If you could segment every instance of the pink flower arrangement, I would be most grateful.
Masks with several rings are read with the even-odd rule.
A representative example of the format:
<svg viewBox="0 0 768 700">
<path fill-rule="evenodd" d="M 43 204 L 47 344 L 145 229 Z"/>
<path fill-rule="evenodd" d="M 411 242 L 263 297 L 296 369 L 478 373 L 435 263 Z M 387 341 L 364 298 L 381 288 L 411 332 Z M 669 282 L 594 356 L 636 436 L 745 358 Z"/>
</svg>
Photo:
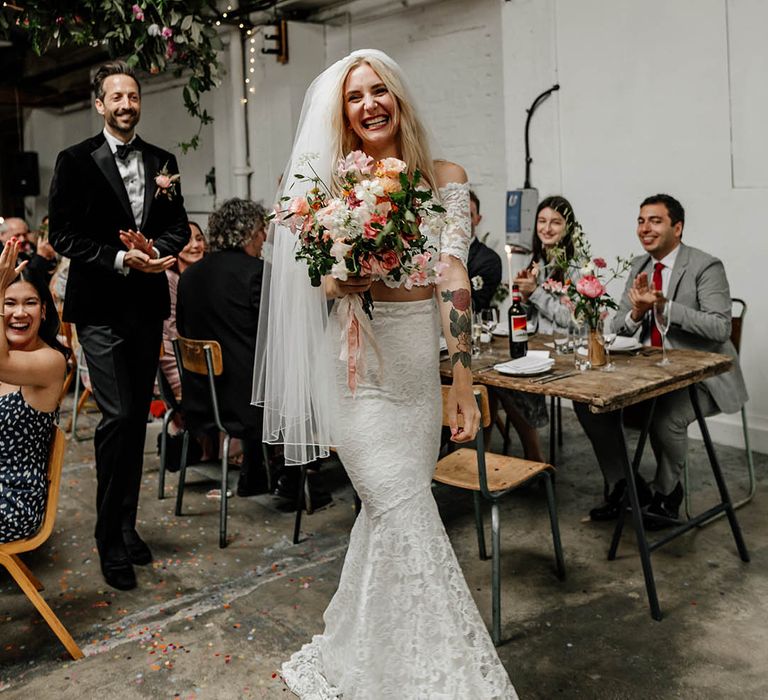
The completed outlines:
<svg viewBox="0 0 768 700">
<path fill-rule="evenodd" d="M 549 279 L 542 284 L 543 289 L 554 296 L 559 297 L 562 304 L 568 308 L 575 320 L 587 323 L 591 329 L 596 330 L 601 320 L 605 318 L 608 309 L 615 309 L 619 307 L 607 291 L 608 284 L 628 270 L 631 260 L 618 257 L 615 266 L 609 269 L 608 264 L 603 257 L 592 257 L 590 245 L 578 224 L 572 233 L 573 253 L 569 258 L 565 246 L 558 246 L 550 252 L 550 258 L 559 270 L 565 282 Z M 573 285 L 570 279 L 571 275 L 575 277 L 581 275 Z M 601 274 L 608 274 L 607 280 L 602 278 Z"/>
</svg>

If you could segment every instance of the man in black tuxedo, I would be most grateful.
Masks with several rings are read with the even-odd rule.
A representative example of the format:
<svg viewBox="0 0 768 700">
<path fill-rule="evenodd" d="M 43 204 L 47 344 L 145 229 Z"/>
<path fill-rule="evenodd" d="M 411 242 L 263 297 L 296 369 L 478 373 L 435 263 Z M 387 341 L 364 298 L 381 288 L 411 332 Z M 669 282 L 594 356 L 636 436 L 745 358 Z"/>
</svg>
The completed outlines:
<svg viewBox="0 0 768 700">
<path fill-rule="evenodd" d="M 468 254 L 467 267 L 472 289 L 472 305 L 475 312 L 490 308 L 496 290 L 501 281 L 502 273 L 502 263 L 498 254 L 479 240 L 476 234 L 476 229 L 482 219 L 479 200 L 474 192 L 470 190 L 470 208 L 472 239 Z"/>
<path fill-rule="evenodd" d="M 137 586 L 133 565 L 150 564 L 153 555 L 135 530 L 147 417 L 159 355 L 163 320 L 169 315 L 169 294 L 165 272 L 190 236 L 179 186 L 177 162 L 172 154 L 141 140 L 135 133 L 141 110 L 140 87 L 131 68 L 121 61 L 101 65 L 94 77 L 95 108 L 104 118 L 104 131 L 59 153 L 51 185 L 49 240 L 57 252 L 71 259 L 63 313 L 64 320 L 75 323 L 88 365 L 94 396 L 102 414 L 94 439 L 97 473 L 97 516 L 95 532 L 102 572 L 108 584 L 123 591 Z"/>
</svg>

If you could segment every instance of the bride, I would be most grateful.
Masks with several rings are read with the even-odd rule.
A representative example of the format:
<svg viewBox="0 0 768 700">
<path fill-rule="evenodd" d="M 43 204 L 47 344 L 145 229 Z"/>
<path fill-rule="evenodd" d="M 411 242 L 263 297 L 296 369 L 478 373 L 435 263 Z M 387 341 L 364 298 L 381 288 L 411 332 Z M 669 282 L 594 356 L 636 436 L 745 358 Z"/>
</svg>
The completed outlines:
<svg viewBox="0 0 768 700">
<path fill-rule="evenodd" d="M 277 221 L 270 230 L 271 263 L 267 265 L 257 357 L 254 400 L 265 407 L 265 441 L 284 443 L 287 461 L 300 464 L 328 454 L 328 446 L 334 445 L 364 506 L 353 527 L 337 592 L 324 615 L 325 629 L 282 666 L 284 682 L 298 697 L 312 700 L 437 699 L 513 699 L 517 697 L 471 596 L 439 516 L 430 486 L 438 453 L 441 424 L 441 395 L 438 366 L 440 318 L 454 365 L 448 412 L 454 442 L 470 442 L 478 429 L 479 413 L 471 390 L 470 347 L 450 329 L 449 313 L 471 314 L 466 259 L 470 241 L 469 190 L 465 171 L 456 164 L 431 159 L 429 143 L 398 64 L 379 50 L 354 51 L 323 72 L 308 89 L 290 161 L 283 177 L 281 196 L 294 196 L 311 186 L 294 174 L 312 175 L 309 166 L 328 184 L 332 183 L 334 163 L 352 150 L 361 150 L 377 161 L 391 156 L 406 161 L 410 172 L 419 169 L 446 210 L 440 229 L 435 218 L 420 225 L 444 267 L 436 285 L 393 288 L 368 277 L 351 277 L 345 282 L 327 276 L 321 289 L 310 287 L 304 262 L 294 259 L 295 236 Z M 369 290 L 374 301 L 372 332 L 379 354 L 369 351 L 354 397 L 347 386 L 347 364 L 339 359 L 338 343 L 343 323 L 337 302 L 328 314 L 329 301 Z"/>
</svg>

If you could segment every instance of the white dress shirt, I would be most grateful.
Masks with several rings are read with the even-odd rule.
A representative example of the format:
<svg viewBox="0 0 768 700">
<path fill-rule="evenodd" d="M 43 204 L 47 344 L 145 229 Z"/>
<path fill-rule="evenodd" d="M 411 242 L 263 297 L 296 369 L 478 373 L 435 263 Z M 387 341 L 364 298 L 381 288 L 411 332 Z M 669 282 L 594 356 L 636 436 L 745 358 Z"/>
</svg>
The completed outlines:
<svg viewBox="0 0 768 700">
<path fill-rule="evenodd" d="M 652 258 L 654 265 L 659 262 L 664 266 L 661 271 L 662 287 L 662 293 L 666 299 L 673 269 L 679 249 L 679 244 L 669 254 L 660 260 L 656 260 Z M 633 335 L 642 324 L 642 319 L 639 321 L 634 321 L 631 316 L 631 311 L 627 313 L 625 320 L 625 326 Z M 646 345 L 650 345 L 650 333 L 644 341 Z M 654 285 L 651 272 L 650 286 Z"/>
<path fill-rule="evenodd" d="M 139 229 L 143 216 L 144 203 L 145 175 L 143 159 L 141 152 L 135 150 L 130 152 L 124 161 L 116 156 L 117 146 L 124 143 L 113 136 L 105 127 L 103 133 L 115 160 L 119 172 L 123 181 L 128 196 L 135 222 L 135 230 Z M 117 251 L 114 266 L 116 270 L 125 274 L 129 273 L 129 268 L 125 268 L 123 261 L 126 251 Z M 135 135 L 126 143 L 131 143 L 136 139 Z"/>
</svg>

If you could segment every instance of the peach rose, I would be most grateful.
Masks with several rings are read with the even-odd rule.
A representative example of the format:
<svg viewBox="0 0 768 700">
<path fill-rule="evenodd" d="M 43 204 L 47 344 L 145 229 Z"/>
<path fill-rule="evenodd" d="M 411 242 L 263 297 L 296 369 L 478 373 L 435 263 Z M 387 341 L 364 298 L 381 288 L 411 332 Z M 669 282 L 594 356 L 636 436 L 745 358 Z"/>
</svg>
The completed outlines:
<svg viewBox="0 0 768 700">
<path fill-rule="evenodd" d="M 578 280 L 576 287 L 577 291 L 584 296 L 593 299 L 598 298 L 604 294 L 606 290 L 598 278 L 593 275 L 587 275 Z"/>
</svg>

